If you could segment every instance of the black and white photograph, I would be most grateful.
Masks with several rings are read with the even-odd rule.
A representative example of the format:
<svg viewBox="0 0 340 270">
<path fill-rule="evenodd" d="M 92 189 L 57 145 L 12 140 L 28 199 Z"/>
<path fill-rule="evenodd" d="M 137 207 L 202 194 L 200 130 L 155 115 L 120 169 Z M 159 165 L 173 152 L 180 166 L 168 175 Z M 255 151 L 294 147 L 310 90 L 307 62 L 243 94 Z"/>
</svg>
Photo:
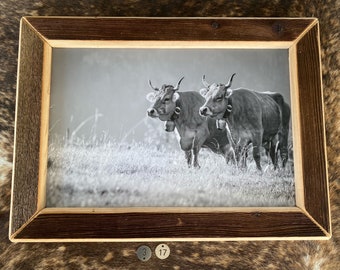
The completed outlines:
<svg viewBox="0 0 340 270">
<path fill-rule="evenodd" d="M 48 160 L 46 187 L 47 207 L 286 207 L 295 206 L 295 189 L 290 85 L 288 49 L 146 48 L 53 48 L 49 119 Z"/>
</svg>

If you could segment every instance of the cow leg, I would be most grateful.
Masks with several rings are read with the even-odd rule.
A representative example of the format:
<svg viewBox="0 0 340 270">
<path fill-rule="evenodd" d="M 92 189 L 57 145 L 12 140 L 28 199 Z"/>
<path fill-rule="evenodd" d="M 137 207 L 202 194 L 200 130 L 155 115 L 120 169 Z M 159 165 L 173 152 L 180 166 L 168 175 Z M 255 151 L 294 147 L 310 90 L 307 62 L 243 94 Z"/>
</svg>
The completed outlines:
<svg viewBox="0 0 340 270">
<path fill-rule="evenodd" d="M 288 150 L 286 144 L 279 143 L 280 154 L 282 161 L 282 166 L 284 169 L 288 160 Z"/>
<path fill-rule="evenodd" d="M 180 144 L 181 148 L 185 153 L 186 158 L 188 166 L 189 167 L 193 166 L 192 165 L 192 146 L 193 144 L 192 139 L 185 138 L 181 138 L 180 140 Z"/>
<path fill-rule="evenodd" d="M 282 164 L 283 168 L 285 167 L 289 157 L 288 148 L 289 125 L 290 117 L 290 108 L 288 104 L 284 103 L 282 109 L 282 131 L 281 136 L 279 136 L 280 143 L 279 144 L 280 153 L 282 161 Z"/>
<path fill-rule="evenodd" d="M 285 168 L 285 166 L 288 160 L 288 130 L 283 131 L 285 132 L 279 132 L 278 137 L 278 146 L 277 148 L 280 152 L 280 156 L 282 160 L 282 167 Z"/>
<path fill-rule="evenodd" d="M 266 141 L 265 143 L 264 141 L 262 145 L 265 150 L 266 157 L 270 156 L 270 145 L 271 143 Z"/>
<path fill-rule="evenodd" d="M 241 148 L 238 144 L 235 148 L 235 155 L 236 163 L 239 165 L 241 154 Z"/>
<path fill-rule="evenodd" d="M 274 169 L 277 169 L 278 163 L 278 149 L 279 143 L 277 139 L 275 138 L 270 141 L 270 147 L 269 151 L 272 162 L 274 166 Z"/>
<path fill-rule="evenodd" d="M 198 162 L 198 154 L 200 150 L 200 148 L 196 147 L 193 149 L 194 163 L 194 167 L 196 168 L 200 168 L 200 166 Z"/>
<path fill-rule="evenodd" d="M 243 145 L 245 146 L 241 147 L 240 152 L 240 158 L 241 168 L 245 169 L 247 166 L 247 155 L 248 157 L 247 145 Z"/>
<path fill-rule="evenodd" d="M 190 150 L 186 151 L 185 152 L 185 157 L 187 161 L 188 167 L 190 168 L 192 164 L 192 151 Z"/>
<path fill-rule="evenodd" d="M 260 148 L 262 144 L 262 136 L 258 134 L 257 133 L 254 137 L 253 142 L 253 157 L 255 161 L 257 169 L 260 171 L 262 171 L 262 168 L 260 163 L 261 157 L 261 153 Z"/>
<path fill-rule="evenodd" d="M 245 169 L 247 166 L 248 148 L 249 142 L 245 139 L 241 139 L 235 148 L 235 154 L 238 167 Z"/>
<path fill-rule="evenodd" d="M 225 159 L 227 164 L 228 164 L 231 159 L 232 164 L 237 164 L 236 155 L 236 154 L 233 148 L 230 144 L 228 144 L 221 148 L 221 150 Z"/>
<path fill-rule="evenodd" d="M 196 168 L 200 168 L 200 166 L 198 162 L 198 155 L 200 151 L 202 146 L 206 140 L 209 136 L 210 133 L 208 127 L 204 128 L 203 127 L 197 130 L 192 142 L 193 142 L 193 147 L 194 163 L 194 167 Z"/>
<path fill-rule="evenodd" d="M 193 140 L 193 149 L 194 163 L 194 167 L 196 168 L 200 168 L 200 166 L 198 162 L 198 155 L 203 144 L 206 138 L 204 135 L 204 137 L 199 135 L 197 136 L 195 136 Z M 199 138 L 201 139 L 198 139 Z"/>
<path fill-rule="evenodd" d="M 244 154 L 244 150 L 243 152 L 244 147 L 240 144 L 236 145 L 234 150 L 236 163 L 238 167 L 243 167 L 244 165 L 244 158 L 243 160 Z"/>
</svg>

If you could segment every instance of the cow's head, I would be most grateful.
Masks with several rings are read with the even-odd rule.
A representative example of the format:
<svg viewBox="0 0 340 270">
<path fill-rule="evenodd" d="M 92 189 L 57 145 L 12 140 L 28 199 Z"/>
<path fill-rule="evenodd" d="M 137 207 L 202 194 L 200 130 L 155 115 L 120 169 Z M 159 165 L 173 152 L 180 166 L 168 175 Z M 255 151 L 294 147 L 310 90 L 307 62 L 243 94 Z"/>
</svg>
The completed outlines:
<svg viewBox="0 0 340 270">
<path fill-rule="evenodd" d="M 231 109 L 227 99 L 231 96 L 232 92 L 230 88 L 232 83 L 233 77 L 235 76 L 235 72 L 230 78 L 228 84 L 216 84 L 218 83 L 209 84 L 205 79 L 205 75 L 202 76 L 202 82 L 205 88 L 201 89 L 200 94 L 206 99 L 205 104 L 201 107 L 199 111 L 200 115 L 210 117 L 214 119 L 222 119 L 226 111 Z"/>
<path fill-rule="evenodd" d="M 153 91 L 149 93 L 146 97 L 148 101 L 151 101 L 152 105 L 147 111 L 148 116 L 155 118 L 158 118 L 163 121 L 171 120 L 171 117 L 175 114 L 173 113 L 178 113 L 179 108 L 176 108 L 176 102 L 180 96 L 177 92 L 179 88 L 180 84 L 184 77 L 182 77 L 178 82 L 175 87 L 171 85 L 163 85 L 160 89 L 153 86 L 149 79 L 149 84 Z"/>
</svg>

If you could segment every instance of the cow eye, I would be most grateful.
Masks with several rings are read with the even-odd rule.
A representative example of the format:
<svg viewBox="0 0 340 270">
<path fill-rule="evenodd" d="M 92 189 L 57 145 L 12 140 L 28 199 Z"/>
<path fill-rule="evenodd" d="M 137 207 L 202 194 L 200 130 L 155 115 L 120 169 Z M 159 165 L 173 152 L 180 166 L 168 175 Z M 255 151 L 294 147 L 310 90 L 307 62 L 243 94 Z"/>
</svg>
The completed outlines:
<svg viewBox="0 0 340 270">
<path fill-rule="evenodd" d="M 167 97 L 167 99 L 166 97 L 163 101 L 163 103 L 169 102 L 168 101 L 171 99 Z"/>
<path fill-rule="evenodd" d="M 221 102 L 223 98 L 221 97 L 217 97 L 216 100 L 217 102 Z"/>
</svg>

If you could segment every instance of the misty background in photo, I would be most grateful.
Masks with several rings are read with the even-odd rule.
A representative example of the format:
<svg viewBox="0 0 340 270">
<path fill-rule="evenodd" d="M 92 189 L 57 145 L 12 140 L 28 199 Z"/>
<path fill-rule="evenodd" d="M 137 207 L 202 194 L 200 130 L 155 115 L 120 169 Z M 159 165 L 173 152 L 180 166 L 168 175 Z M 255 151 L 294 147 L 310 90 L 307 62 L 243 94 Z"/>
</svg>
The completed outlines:
<svg viewBox="0 0 340 270">
<path fill-rule="evenodd" d="M 262 176 L 257 171 L 250 152 L 247 170 L 241 170 L 230 164 L 226 165 L 224 158 L 205 149 L 201 150 L 199 157 L 201 168 L 197 170 L 187 167 L 185 160 L 184 153 L 179 146 L 174 132 L 166 133 L 163 128 L 164 122 L 146 117 L 146 110 L 152 105 L 144 98 L 151 90 L 148 80 L 156 87 L 166 84 L 176 85 L 179 79 L 184 76 L 179 91 L 200 90 L 203 86 L 201 80 L 204 74 L 208 82 L 227 83 L 231 74 L 236 73 L 231 89 L 242 87 L 259 91 L 272 91 L 281 93 L 290 105 L 290 91 L 288 57 L 288 50 L 222 49 L 80 49 L 53 49 L 50 113 L 49 152 L 49 161 L 47 181 L 47 206 L 58 207 L 173 206 L 295 206 L 295 192 L 292 166 L 285 170 L 274 170 L 270 160 L 265 156 L 261 159 L 264 164 Z"/>
<path fill-rule="evenodd" d="M 145 97 L 151 90 L 148 84 L 149 78 L 155 87 L 159 87 L 163 84 L 175 85 L 182 76 L 184 77 L 179 91 L 193 90 L 198 91 L 203 87 L 201 80 L 204 73 L 208 82 L 226 83 L 232 74 L 236 73 L 231 89 L 242 87 L 259 91 L 272 91 L 281 93 L 290 105 L 290 91 L 288 61 L 288 50 L 273 50 L 187 49 L 53 49 L 53 55 L 50 123 L 51 127 L 50 135 L 57 134 L 64 136 L 68 129 L 71 133 L 86 119 L 96 114 L 100 115 L 95 127 L 90 122 L 77 131 L 78 136 L 92 137 L 94 133 L 99 136 L 103 131 L 116 140 L 126 140 L 130 141 L 143 139 L 149 127 L 143 120 L 146 116 L 146 111 L 150 104 Z M 162 123 L 154 119 L 149 119 L 153 122 Z"/>
</svg>

